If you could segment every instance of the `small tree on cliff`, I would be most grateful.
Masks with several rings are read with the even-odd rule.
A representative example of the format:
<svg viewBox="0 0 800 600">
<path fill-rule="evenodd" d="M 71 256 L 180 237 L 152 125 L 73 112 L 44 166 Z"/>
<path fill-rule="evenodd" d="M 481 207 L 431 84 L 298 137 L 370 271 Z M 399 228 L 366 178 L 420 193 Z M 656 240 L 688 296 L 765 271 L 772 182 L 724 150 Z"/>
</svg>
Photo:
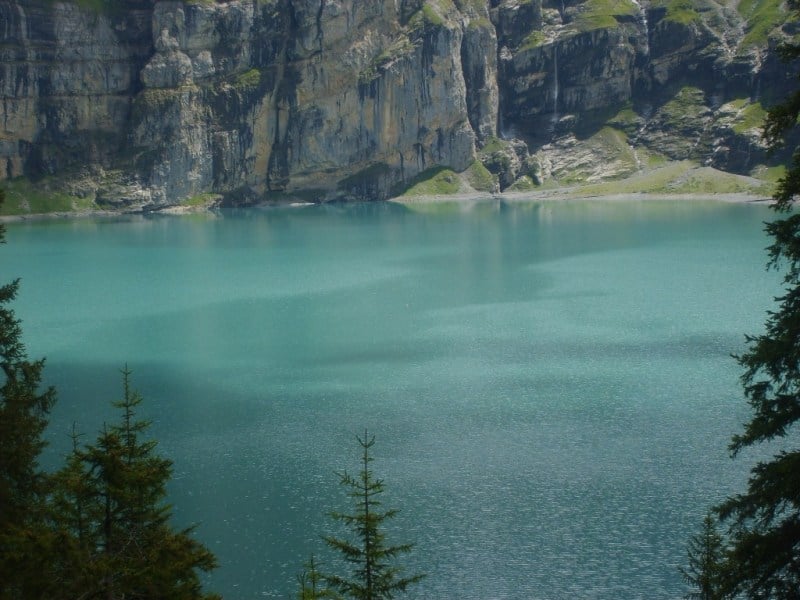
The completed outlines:
<svg viewBox="0 0 800 600">
<path fill-rule="evenodd" d="M 44 360 L 29 361 L 23 344 L 21 326 L 9 304 L 14 300 L 18 290 L 18 279 L 0 286 L 0 583 L 0 598 L 28 598 L 40 594 L 43 583 L 40 559 L 43 553 L 42 548 L 48 545 L 46 530 L 43 526 L 46 502 L 47 478 L 39 467 L 38 460 L 45 445 L 42 435 L 47 425 L 50 411 L 55 401 L 55 391 L 51 388 L 40 390 Z M 4 243 L 5 228 L 0 223 L 0 243 Z M 0 189 L 0 205 L 4 197 Z"/>
<path fill-rule="evenodd" d="M 769 249 L 769 267 L 785 266 L 785 294 L 777 299 L 778 309 L 769 313 L 763 335 L 748 337 L 749 349 L 738 360 L 745 370 L 742 379 L 745 394 L 752 409 L 752 416 L 742 433 L 733 437 L 730 449 L 733 457 L 746 448 L 778 439 L 786 439 L 787 449 L 780 450 L 769 460 L 760 462 L 752 469 L 747 490 L 726 500 L 718 509 L 721 518 L 730 523 L 731 551 L 726 564 L 726 592 L 752 598 L 795 599 L 800 597 L 800 450 L 797 446 L 800 414 L 800 214 L 796 213 L 794 203 L 800 193 L 800 148 L 795 147 L 786 175 L 779 182 L 772 207 L 781 217 L 765 226 L 773 241 Z M 769 111 L 765 126 L 765 138 L 773 149 L 783 145 L 788 133 L 795 130 L 800 114 L 800 88 L 782 103 Z M 783 58 L 794 63 L 800 58 L 800 39 L 782 46 Z M 800 3 L 796 0 L 788 0 L 794 15 L 800 14 Z"/>
<path fill-rule="evenodd" d="M 374 478 L 369 466 L 372 461 L 369 451 L 376 441 L 365 432 L 364 438 L 356 437 L 362 449 L 361 470 L 355 478 L 344 471 L 340 476 L 340 483 L 348 489 L 347 495 L 353 501 L 353 513 L 333 512 L 331 516 L 351 529 L 353 540 L 331 537 L 323 538 L 331 547 L 338 551 L 351 568 L 351 576 L 325 575 L 324 578 L 331 587 L 348 598 L 359 600 L 390 599 L 424 577 L 420 574 L 402 578 L 402 569 L 392 563 L 396 557 L 411 551 L 413 544 L 387 545 L 382 525 L 397 514 L 397 510 L 381 510 L 380 496 L 384 491 L 383 480 Z"/>
</svg>

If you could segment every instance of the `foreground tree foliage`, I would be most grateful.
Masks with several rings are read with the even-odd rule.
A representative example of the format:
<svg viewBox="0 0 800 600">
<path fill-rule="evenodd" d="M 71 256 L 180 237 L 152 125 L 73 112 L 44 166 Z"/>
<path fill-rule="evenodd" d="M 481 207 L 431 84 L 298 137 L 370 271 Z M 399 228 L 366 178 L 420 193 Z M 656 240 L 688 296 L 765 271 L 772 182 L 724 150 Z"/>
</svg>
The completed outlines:
<svg viewBox="0 0 800 600">
<path fill-rule="evenodd" d="M 335 598 L 334 594 L 324 586 L 324 577 L 320 571 L 313 555 L 304 566 L 304 570 L 297 578 L 299 589 L 297 596 L 298 600 L 316 600 L 326 598 Z"/>
<path fill-rule="evenodd" d="M 384 491 L 383 480 L 374 478 L 369 466 L 373 459 L 368 452 L 375 442 L 375 437 L 369 437 L 365 430 L 364 438 L 356 437 L 362 449 L 361 469 L 358 475 L 354 477 L 345 472 L 340 475 L 341 484 L 348 489 L 347 495 L 353 502 L 353 513 L 332 513 L 332 517 L 349 528 L 354 539 L 330 537 L 324 538 L 328 545 L 337 551 L 352 568 L 350 576 L 324 575 L 324 579 L 332 589 L 345 597 L 360 600 L 391 599 L 425 576 L 420 574 L 402 578 L 402 569 L 394 564 L 394 558 L 411 551 L 413 544 L 387 545 L 386 536 L 382 528 L 386 521 L 397 514 L 397 510 L 381 510 L 380 496 Z"/>
<path fill-rule="evenodd" d="M 50 477 L 40 469 L 38 461 L 45 444 L 42 438 L 56 394 L 52 387 L 40 392 L 44 361 L 29 361 L 23 344 L 21 326 L 9 304 L 17 296 L 18 280 L 0 287 L 0 600 L 73 599 L 136 600 L 189 600 L 217 598 L 202 592 L 198 571 L 209 571 L 217 565 L 214 556 L 191 536 L 191 528 L 175 532 L 169 523 L 170 508 L 166 501 L 166 485 L 171 476 L 171 462 L 155 453 L 156 441 L 142 439 L 150 424 L 135 417 L 142 398 L 129 387 L 130 371 L 123 371 L 123 399 L 114 405 L 121 410 L 120 423 L 104 427 L 95 443 L 80 447 L 79 436 L 73 432 L 73 449 L 62 469 Z M 4 228 L 0 223 L 0 243 L 4 242 Z"/>
<path fill-rule="evenodd" d="M 723 575 L 722 566 L 725 554 L 725 542 L 717 527 L 717 522 L 713 514 L 706 514 L 701 531 L 690 539 L 688 547 L 688 567 L 680 569 L 685 581 L 690 587 L 690 592 L 683 597 L 687 600 L 722 600 L 726 597 L 723 591 Z"/>
<path fill-rule="evenodd" d="M 18 280 L 0 286 L 0 598 L 34 598 L 40 596 L 47 584 L 42 579 L 42 570 L 52 547 L 53 541 L 44 519 L 49 480 L 39 467 L 38 459 L 45 445 L 42 435 L 47 425 L 49 413 L 55 401 L 55 392 L 52 388 L 40 389 L 44 360 L 29 361 L 22 339 L 21 326 L 9 304 L 14 300 L 18 290 Z M 4 243 L 5 228 L 0 223 L 0 243 Z M 0 205 L 4 199 L 0 189 Z"/>
<path fill-rule="evenodd" d="M 726 500 L 718 509 L 721 518 L 729 523 L 731 550 L 726 562 L 726 592 L 731 595 L 776 599 L 800 598 L 800 450 L 797 446 L 800 414 L 800 216 L 795 212 L 794 203 L 800 193 L 800 149 L 794 148 L 792 160 L 783 179 L 779 183 L 772 208 L 781 216 L 765 227 L 772 240 L 769 250 L 769 267 L 785 267 L 784 295 L 776 299 L 779 305 L 776 311 L 769 312 L 763 335 L 748 338 L 749 348 L 738 360 L 745 370 L 742 378 L 745 394 L 752 409 L 752 417 L 741 434 L 734 436 L 730 448 L 734 456 L 746 448 L 775 440 L 784 440 L 784 447 L 769 460 L 761 462 L 752 469 L 747 490 Z M 795 130 L 800 114 L 800 89 L 782 104 L 770 110 L 766 121 L 765 136 L 773 149 L 784 145 L 786 137 Z M 781 52 L 786 60 L 796 62 L 800 55 L 800 45 L 796 41 L 784 45 Z M 790 8 L 795 15 L 800 15 L 800 2 L 789 0 Z"/>
<path fill-rule="evenodd" d="M 66 598 L 143 599 L 192 599 L 217 597 L 202 593 L 199 571 L 208 571 L 216 567 L 215 556 L 191 536 L 191 528 L 175 532 L 169 523 L 170 508 L 166 501 L 166 485 L 171 475 L 171 461 L 157 455 L 155 441 L 141 439 L 151 423 L 136 418 L 136 410 L 141 402 L 141 396 L 130 388 L 130 371 L 123 370 L 123 399 L 113 404 L 121 411 L 120 423 L 104 428 L 94 443 L 80 449 L 77 438 L 73 433 L 73 451 L 64 467 L 56 476 L 57 485 L 53 497 L 52 520 L 64 547 L 57 575 L 60 596 Z"/>
</svg>

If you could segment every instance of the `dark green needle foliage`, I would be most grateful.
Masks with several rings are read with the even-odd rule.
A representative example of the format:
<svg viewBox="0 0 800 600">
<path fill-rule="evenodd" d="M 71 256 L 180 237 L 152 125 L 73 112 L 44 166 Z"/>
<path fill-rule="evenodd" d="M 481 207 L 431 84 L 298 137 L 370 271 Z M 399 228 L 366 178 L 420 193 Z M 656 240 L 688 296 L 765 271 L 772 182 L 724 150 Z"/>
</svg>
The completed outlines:
<svg viewBox="0 0 800 600">
<path fill-rule="evenodd" d="M 44 361 L 28 361 L 19 322 L 9 305 L 16 297 L 18 281 L 0 286 L 0 600 L 74 599 L 133 600 L 190 600 L 213 597 L 202 592 L 198 572 L 215 568 L 215 557 L 191 536 L 191 529 L 176 531 L 169 525 L 170 508 L 166 501 L 166 485 L 171 475 L 171 461 L 156 455 L 156 441 L 142 439 L 150 424 L 135 417 L 142 398 L 129 387 L 130 371 L 123 371 L 124 399 L 115 404 L 121 411 L 120 423 L 105 427 L 94 444 L 81 447 L 78 435 L 73 432 L 73 449 L 62 469 L 50 477 L 41 470 L 38 461 L 45 444 L 42 437 L 56 396 L 52 388 L 40 390 Z M 4 228 L 0 223 L 0 244 L 4 241 Z"/>
<path fill-rule="evenodd" d="M 397 514 L 398 510 L 382 510 L 380 498 L 384 491 L 383 480 L 375 478 L 370 469 L 371 458 L 370 450 L 376 441 L 365 432 L 364 438 L 356 437 L 362 449 L 361 470 L 356 477 L 345 472 L 340 474 L 341 484 L 347 488 L 347 495 L 352 500 L 353 509 L 351 513 L 332 513 L 332 517 L 346 526 L 351 531 L 351 537 L 347 539 L 326 536 L 325 541 L 341 555 L 350 568 L 350 576 L 325 575 L 324 579 L 332 589 L 346 598 L 361 600 L 391 599 L 422 579 L 423 575 L 402 576 L 402 569 L 396 565 L 395 559 L 411 551 L 413 544 L 388 545 L 383 527 L 386 521 Z"/>
<path fill-rule="evenodd" d="M 325 587 L 324 577 L 319 570 L 318 566 L 313 555 L 304 566 L 304 571 L 296 577 L 299 585 L 298 600 L 316 600 L 336 597 Z"/>
<path fill-rule="evenodd" d="M 72 452 L 67 456 L 65 465 L 54 477 L 53 492 L 50 500 L 51 522 L 57 538 L 59 547 L 59 555 L 53 567 L 54 574 L 50 577 L 58 584 L 51 596 L 57 598 L 80 597 L 85 591 L 100 588 L 94 583 L 102 577 L 98 572 L 100 566 L 96 557 L 96 552 L 99 542 L 92 520 L 98 511 L 94 510 L 95 493 L 85 470 L 84 461 L 86 457 L 79 445 L 80 438 L 73 424 L 72 441 Z"/>
<path fill-rule="evenodd" d="M 123 400 L 114 404 L 121 412 L 120 423 L 104 427 L 94 444 L 80 448 L 74 436 L 73 451 L 65 466 L 56 476 L 57 486 L 54 494 L 53 515 L 54 526 L 65 541 L 59 576 L 63 597 L 79 597 L 127 600 L 142 599 L 194 599 L 214 597 L 202 593 L 198 571 L 209 571 L 216 566 L 215 557 L 191 536 L 191 529 L 174 531 L 169 522 L 171 510 L 166 501 L 166 485 L 171 476 L 172 462 L 156 454 L 156 441 L 143 439 L 150 423 L 135 417 L 142 397 L 130 388 L 130 373 L 126 368 L 123 372 Z"/>
<path fill-rule="evenodd" d="M 800 216 L 796 211 L 794 203 L 800 193 L 800 149 L 795 146 L 791 163 L 784 178 L 779 183 L 773 207 L 779 216 L 765 227 L 772 240 L 769 250 L 769 267 L 784 268 L 784 295 L 776 299 L 779 307 L 768 314 L 763 335 L 748 338 L 749 348 L 738 360 L 744 368 L 742 379 L 745 394 L 752 409 L 752 416 L 741 434 L 734 436 L 730 448 L 734 456 L 744 449 L 773 441 L 781 442 L 771 458 L 758 463 L 751 471 L 746 491 L 727 499 L 718 509 L 720 515 L 730 526 L 731 553 L 726 565 L 727 592 L 750 598 L 791 599 L 800 598 L 800 455 L 798 423 L 800 416 Z M 769 111 L 764 135 L 772 148 L 778 148 L 797 133 L 797 123 L 800 116 L 800 88 L 784 102 Z M 800 57 L 800 45 L 796 40 L 783 46 L 782 54 L 794 70 Z M 800 2 L 789 0 L 790 10 L 796 15 L 800 14 Z"/>
<path fill-rule="evenodd" d="M 725 542 L 717 527 L 717 521 L 711 514 L 707 514 L 703 521 L 702 531 L 691 538 L 688 545 L 688 567 L 680 569 L 684 579 L 691 589 L 684 597 L 688 600 L 722 600 L 727 597 L 723 594 L 722 575 L 722 566 L 725 555 Z"/>
<path fill-rule="evenodd" d="M 48 485 L 48 479 L 38 464 L 39 457 L 45 445 L 42 435 L 47 425 L 50 411 L 55 401 L 55 391 L 51 388 L 40 390 L 44 360 L 29 361 L 23 341 L 21 326 L 10 306 L 18 291 L 19 281 L 0 284 L 0 599 L 36 597 L 42 593 L 42 556 L 48 552 L 51 544 L 47 530 L 43 527 Z M 0 223 L 0 243 L 4 242 L 5 230 Z M 0 205 L 4 197 L 0 190 Z"/>
</svg>

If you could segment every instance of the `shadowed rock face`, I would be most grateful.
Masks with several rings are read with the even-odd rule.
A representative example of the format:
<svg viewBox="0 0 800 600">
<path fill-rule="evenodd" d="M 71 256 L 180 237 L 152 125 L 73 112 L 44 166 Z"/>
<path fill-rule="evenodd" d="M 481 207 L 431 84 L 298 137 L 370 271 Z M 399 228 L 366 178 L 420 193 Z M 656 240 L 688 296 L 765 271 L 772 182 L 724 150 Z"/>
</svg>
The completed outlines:
<svg viewBox="0 0 800 600">
<path fill-rule="evenodd" d="M 385 197 L 428 169 L 443 165 L 459 172 L 492 154 L 480 150 L 504 136 L 518 139 L 505 147 L 510 160 L 490 159 L 491 165 L 525 165 L 532 154 L 546 152 L 556 137 L 588 135 L 625 107 L 635 108 L 638 120 L 628 133 L 632 144 L 655 145 L 725 168 L 743 171 L 760 149 L 758 136 L 736 128 L 730 110 L 718 124 L 715 109 L 731 98 L 756 96 L 760 89 L 782 90 L 781 71 L 767 48 L 740 45 L 746 24 L 733 10 L 709 0 L 695 14 L 675 18 L 667 4 L 578 2 L 407 0 L 236 0 L 223 3 L 131 0 L 97 12 L 72 3 L 47 0 L 0 0 L 0 90 L 0 178 L 56 176 L 71 193 L 108 206 L 157 207 L 209 192 L 221 194 L 231 203 L 255 201 L 283 194 L 305 194 L 316 199 Z M 664 106 L 689 85 L 693 112 L 679 126 Z M 512 183 L 518 172 L 497 172 L 502 188 Z M 687 152 L 685 138 L 703 139 Z"/>
</svg>

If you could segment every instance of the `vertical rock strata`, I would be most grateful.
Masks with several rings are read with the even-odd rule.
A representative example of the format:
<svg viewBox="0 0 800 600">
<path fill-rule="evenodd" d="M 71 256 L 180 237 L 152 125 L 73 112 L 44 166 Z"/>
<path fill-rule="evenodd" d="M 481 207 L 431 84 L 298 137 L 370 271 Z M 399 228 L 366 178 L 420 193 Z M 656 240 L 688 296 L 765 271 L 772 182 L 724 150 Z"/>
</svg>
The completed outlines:
<svg viewBox="0 0 800 600">
<path fill-rule="evenodd" d="M 685 153 L 685 136 L 699 138 L 694 157 L 719 166 L 743 170 L 758 142 L 735 128 L 715 125 L 714 109 L 731 98 L 756 96 L 758 87 L 777 78 L 773 54 L 754 46 L 742 48 L 743 19 L 710 0 L 688 17 L 671 14 L 669 4 L 642 1 L 442 0 L 233 0 L 229 2 L 136 0 L 104 4 L 42 0 L 0 0 L 0 88 L 2 92 L 0 140 L 0 179 L 57 177 L 70 193 L 104 205 L 154 208 L 212 192 L 232 203 L 246 203 L 288 194 L 318 199 L 386 197 L 429 169 L 442 165 L 461 172 L 480 157 L 506 187 L 530 165 L 533 152 L 546 150 L 553 139 L 596 129 L 625 107 L 634 107 L 638 121 L 627 124 L 632 143 L 660 143 Z M 688 86 L 698 93 L 685 95 L 703 106 L 691 121 L 677 127 L 661 108 Z M 500 146 L 506 158 L 489 151 Z"/>
</svg>

